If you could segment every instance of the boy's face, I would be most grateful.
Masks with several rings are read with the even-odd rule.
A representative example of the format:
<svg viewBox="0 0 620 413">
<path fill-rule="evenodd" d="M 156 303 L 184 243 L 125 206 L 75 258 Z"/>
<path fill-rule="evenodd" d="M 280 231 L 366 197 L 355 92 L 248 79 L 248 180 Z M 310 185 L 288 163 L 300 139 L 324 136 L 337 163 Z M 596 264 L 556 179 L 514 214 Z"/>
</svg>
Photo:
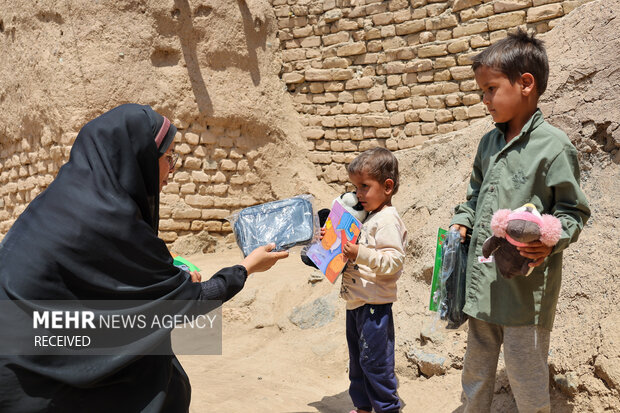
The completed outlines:
<svg viewBox="0 0 620 413">
<path fill-rule="evenodd" d="M 483 102 L 487 107 L 495 122 L 500 123 L 506 123 L 518 117 L 526 108 L 526 103 L 524 97 L 529 95 L 533 88 L 533 84 L 528 84 L 533 78 L 531 74 L 527 73 L 513 83 L 511 83 L 508 77 L 503 73 L 497 70 L 487 66 L 481 66 L 475 70 L 475 78 L 483 93 Z"/>
<path fill-rule="evenodd" d="M 394 183 L 392 179 L 388 179 L 383 183 L 381 183 L 370 176 L 367 173 L 363 172 L 358 174 L 349 174 L 350 181 L 353 183 L 356 188 L 357 197 L 366 212 L 375 212 L 390 204 L 391 198 L 393 191 Z"/>
</svg>

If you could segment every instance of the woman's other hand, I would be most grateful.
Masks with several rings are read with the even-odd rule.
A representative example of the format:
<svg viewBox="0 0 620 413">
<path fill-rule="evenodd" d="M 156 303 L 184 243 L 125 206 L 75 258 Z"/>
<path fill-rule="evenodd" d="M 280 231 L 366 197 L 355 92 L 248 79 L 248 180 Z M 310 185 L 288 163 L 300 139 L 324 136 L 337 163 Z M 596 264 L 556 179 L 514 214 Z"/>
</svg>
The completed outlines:
<svg viewBox="0 0 620 413">
<path fill-rule="evenodd" d="M 267 271 L 280 259 L 288 257 L 288 251 L 274 252 L 270 252 L 275 248 L 275 244 L 272 243 L 265 246 L 258 247 L 247 256 L 240 264 L 246 268 L 248 275 L 249 275 L 255 272 L 260 272 Z"/>
<path fill-rule="evenodd" d="M 196 282 L 201 282 L 201 276 L 200 272 L 196 271 L 190 271 L 191 281 L 195 283 Z"/>
</svg>

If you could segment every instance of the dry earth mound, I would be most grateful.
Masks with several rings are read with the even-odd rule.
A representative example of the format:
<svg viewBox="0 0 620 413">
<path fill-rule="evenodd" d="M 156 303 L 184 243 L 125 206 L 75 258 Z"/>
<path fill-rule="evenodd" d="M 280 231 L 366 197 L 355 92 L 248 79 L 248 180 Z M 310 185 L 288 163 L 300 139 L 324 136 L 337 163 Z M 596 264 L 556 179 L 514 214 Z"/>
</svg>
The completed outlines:
<svg viewBox="0 0 620 413">
<path fill-rule="evenodd" d="M 301 136 L 298 116 L 279 76 L 281 63 L 278 51 L 277 24 L 273 9 L 267 0 L 201 2 L 153 0 L 146 2 L 118 0 L 112 2 L 92 1 L 77 6 L 71 2 L 39 2 L 0 6 L 0 54 L 5 57 L 0 68 L 0 195 L 7 199 L 0 202 L 0 234 L 5 233 L 30 200 L 50 182 L 67 159 L 71 145 L 81 127 L 89 120 L 122 103 L 133 102 L 149 105 L 172 120 L 182 133 L 177 139 L 177 150 L 185 156 L 182 169 L 162 200 L 171 212 L 165 219 L 175 215 L 195 217 L 197 208 L 216 208 L 216 225 L 221 225 L 222 216 L 239 207 L 308 192 L 332 199 L 336 192 L 316 178 L 315 167 L 306 157 L 306 142 Z M 217 192 L 208 193 L 221 205 L 213 205 L 213 200 L 189 201 L 187 195 L 205 195 L 209 190 L 203 182 L 222 184 Z M 210 164 L 222 164 L 222 158 L 230 165 L 219 176 Z M 197 232 L 179 225 L 179 236 Z M 243 157 L 249 166 L 236 166 Z M 248 187 L 253 184 L 254 193 L 248 194 Z M 189 242 L 180 242 L 180 248 L 184 249 Z M 246 177 L 233 176 L 238 172 Z"/>
</svg>

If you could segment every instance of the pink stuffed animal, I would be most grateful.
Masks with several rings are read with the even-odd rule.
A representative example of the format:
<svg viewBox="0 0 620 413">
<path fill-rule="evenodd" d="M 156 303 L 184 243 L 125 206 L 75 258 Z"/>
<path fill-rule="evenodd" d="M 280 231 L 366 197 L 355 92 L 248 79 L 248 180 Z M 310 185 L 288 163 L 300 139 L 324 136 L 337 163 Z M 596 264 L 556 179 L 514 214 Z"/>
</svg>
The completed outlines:
<svg viewBox="0 0 620 413">
<path fill-rule="evenodd" d="M 491 228 L 493 232 L 493 236 L 487 239 L 483 246 L 483 255 L 487 258 L 492 255 L 500 272 L 504 277 L 509 278 L 519 275 L 528 276 L 534 268 L 527 265 L 534 261 L 521 255 L 517 248 L 533 241 L 540 240 L 545 246 L 554 246 L 558 241 L 562 232 L 562 227 L 559 219 L 551 215 L 545 214 L 541 216 L 534 205 L 529 203 L 515 210 L 502 209 L 495 212 L 491 221 Z"/>
</svg>

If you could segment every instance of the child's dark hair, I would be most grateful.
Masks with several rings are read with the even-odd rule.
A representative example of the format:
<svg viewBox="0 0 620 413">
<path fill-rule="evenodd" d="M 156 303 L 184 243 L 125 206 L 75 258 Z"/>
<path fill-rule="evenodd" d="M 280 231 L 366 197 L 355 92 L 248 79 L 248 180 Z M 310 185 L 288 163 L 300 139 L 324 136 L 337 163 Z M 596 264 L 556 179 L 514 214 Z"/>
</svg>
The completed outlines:
<svg viewBox="0 0 620 413">
<path fill-rule="evenodd" d="M 548 60 L 543 41 L 534 38 L 534 34 L 528 35 L 525 31 L 518 29 L 516 33 L 510 34 L 505 38 L 490 46 L 482 52 L 474 57 L 472 67 L 474 71 L 482 66 L 488 66 L 505 74 L 513 84 L 523 73 L 529 73 L 533 75 L 536 85 L 537 95 L 541 96 L 546 89 L 549 73 L 549 67 Z"/>
<path fill-rule="evenodd" d="M 358 174 L 365 173 L 382 184 L 388 179 L 393 180 L 394 184 L 392 195 L 396 194 L 399 187 L 399 180 L 398 161 L 391 151 L 385 148 L 377 147 L 363 152 L 359 155 L 348 165 L 347 170 L 349 174 Z"/>
</svg>

